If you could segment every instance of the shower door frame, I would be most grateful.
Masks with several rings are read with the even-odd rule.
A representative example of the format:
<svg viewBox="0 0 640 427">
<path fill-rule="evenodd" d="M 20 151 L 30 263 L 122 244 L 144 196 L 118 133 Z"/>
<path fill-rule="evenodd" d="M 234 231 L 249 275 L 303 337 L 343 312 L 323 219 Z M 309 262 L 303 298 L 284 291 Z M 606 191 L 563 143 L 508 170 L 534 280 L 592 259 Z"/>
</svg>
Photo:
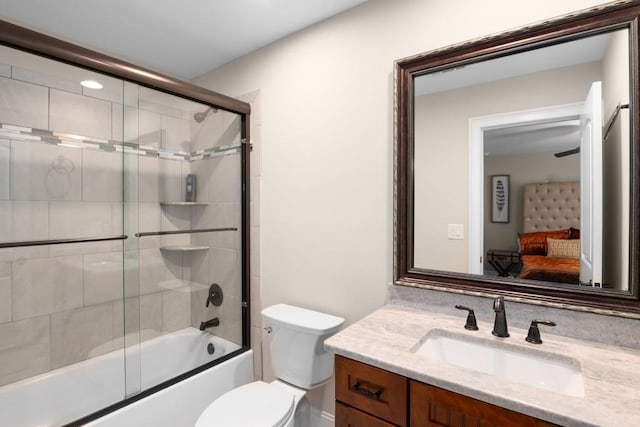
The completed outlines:
<svg viewBox="0 0 640 427">
<path fill-rule="evenodd" d="M 210 368 L 250 349 L 250 312 L 250 218 L 250 117 L 251 109 L 248 103 L 145 68 L 17 25 L 0 19 L 0 44 L 54 60 L 102 73 L 135 84 L 198 102 L 239 115 L 241 120 L 241 266 L 242 330 L 242 348 L 139 393 L 73 422 L 68 425 L 82 425 L 128 405 Z"/>
</svg>

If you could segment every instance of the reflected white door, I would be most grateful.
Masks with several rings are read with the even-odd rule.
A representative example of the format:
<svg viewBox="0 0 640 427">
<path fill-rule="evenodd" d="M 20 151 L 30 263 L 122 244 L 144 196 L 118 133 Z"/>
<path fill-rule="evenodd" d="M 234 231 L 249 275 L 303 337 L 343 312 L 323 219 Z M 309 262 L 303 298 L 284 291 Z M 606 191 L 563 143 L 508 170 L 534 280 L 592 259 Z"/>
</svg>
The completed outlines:
<svg viewBox="0 0 640 427">
<path fill-rule="evenodd" d="M 603 165 L 602 150 L 602 93 L 601 82 L 594 82 L 591 86 L 584 104 L 584 110 L 581 116 L 581 143 L 580 147 L 581 157 L 581 233 L 580 282 L 594 286 L 600 287 L 602 283 L 602 182 Z"/>
</svg>

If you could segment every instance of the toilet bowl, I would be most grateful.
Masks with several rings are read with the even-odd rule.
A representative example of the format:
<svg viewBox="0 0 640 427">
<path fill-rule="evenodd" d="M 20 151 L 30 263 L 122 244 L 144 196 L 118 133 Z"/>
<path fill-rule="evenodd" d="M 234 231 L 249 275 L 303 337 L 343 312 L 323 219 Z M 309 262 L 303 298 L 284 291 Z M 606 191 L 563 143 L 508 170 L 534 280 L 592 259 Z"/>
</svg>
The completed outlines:
<svg viewBox="0 0 640 427">
<path fill-rule="evenodd" d="M 256 381 L 237 388 L 223 395 L 208 406 L 198 419 L 195 427 L 209 427 L 213 426 L 228 427 L 234 426 L 261 427 L 287 427 L 292 425 L 291 421 L 293 417 L 295 401 L 294 395 L 274 385 L 260 381 Z"/>
<path fill-rule="evenodd" d="M 195 427 L 307 427 L 310 421 L 310 409 L 306 394 L 308 390 L 322 386 L 329 381 L 333 373 L 333 354 L 324 349 L 324 340 L 336 333 L 344 321 L 342 318 L 285 304 L 278 304 L 262 310 L 263 322 L 268 334 L 268 348 L 270 352 L 273 372 L 277 379 L 270 383 L 256 381 L 237 388 L 223 395 L 211 403 L 200 416 Z"/>
</svg>

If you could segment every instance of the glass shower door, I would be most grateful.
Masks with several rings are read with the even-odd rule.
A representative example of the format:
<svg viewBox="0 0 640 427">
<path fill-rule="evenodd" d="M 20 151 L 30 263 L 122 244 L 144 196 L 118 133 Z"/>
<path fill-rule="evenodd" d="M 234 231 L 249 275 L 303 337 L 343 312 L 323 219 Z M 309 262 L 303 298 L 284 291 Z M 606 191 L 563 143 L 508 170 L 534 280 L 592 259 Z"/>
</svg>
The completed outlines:
<svg viewBox="0 0 640 427">
<path fill-rule="evenodd" d="M 126 242 L 125 261 L 132 268 L 126 268 L 125 294 L 132 295 L 136 302 L 126 305 L 125 322 L 139 338 L 139 345 L 127 348 L 127 395 L 159 385 L 242 347 L 241 195 L 241 123 L 238 115 L 148 88 L 131 85 L 125 87 L 126 99 L 133 101 L 125 107 L 125 166 L 130 168 L 125 170 L 125 230 L 133 239 Z"/>
<path fill-rule="evenodd" d="M 242 187 L 243 162 L 242 119 L 240 115 L 80 68 L 0 45 L 0 426 L 60 425 L 77 420 L 153 388 L 164 387 L 186 372 L 217 363 L 219 359 L 247 345 L 243 327 L 244 300 L 243 229 L 247 206 Z M 83 86 L 86 79 L 100 83 L 102 88 Z"/>
<path fill-rule="evenodd" d="M 125 394 L 123 344 L 123 242 L 126 238 L 123 228 L 123 182 L 122 129 L 123 81 L 5 47 L 0 47 L 0 215 L 0 425 L 22 426 L 63 424 L 122 400 Z M 80 83 L 89 79 L 102 82 L 102 89 L 90 89 Z"/>
</svg>

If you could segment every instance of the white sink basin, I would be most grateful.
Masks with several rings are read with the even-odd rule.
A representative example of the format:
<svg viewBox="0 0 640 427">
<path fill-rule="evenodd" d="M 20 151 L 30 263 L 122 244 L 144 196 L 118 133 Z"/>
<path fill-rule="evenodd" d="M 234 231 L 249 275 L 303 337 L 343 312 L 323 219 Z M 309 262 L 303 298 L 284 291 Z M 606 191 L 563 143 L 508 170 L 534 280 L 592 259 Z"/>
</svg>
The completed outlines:
<svg viewBox="0 0 640 427">
<path fill-rule="evenodd" d="M 490 339 L 479 337 L 458 336 L 447 331 L 433 330 L 426 336 L 426 340 L 414 349 L 416 354 L 425 356 L 435 361 L 445 363 L 499 377 L 513 382 L 532 386 L 571 396 L 579 397 L 584 396 L 583 378 L 579 362 L 570 358 L 534 349 L 527 350 Z"/>
</svg>

